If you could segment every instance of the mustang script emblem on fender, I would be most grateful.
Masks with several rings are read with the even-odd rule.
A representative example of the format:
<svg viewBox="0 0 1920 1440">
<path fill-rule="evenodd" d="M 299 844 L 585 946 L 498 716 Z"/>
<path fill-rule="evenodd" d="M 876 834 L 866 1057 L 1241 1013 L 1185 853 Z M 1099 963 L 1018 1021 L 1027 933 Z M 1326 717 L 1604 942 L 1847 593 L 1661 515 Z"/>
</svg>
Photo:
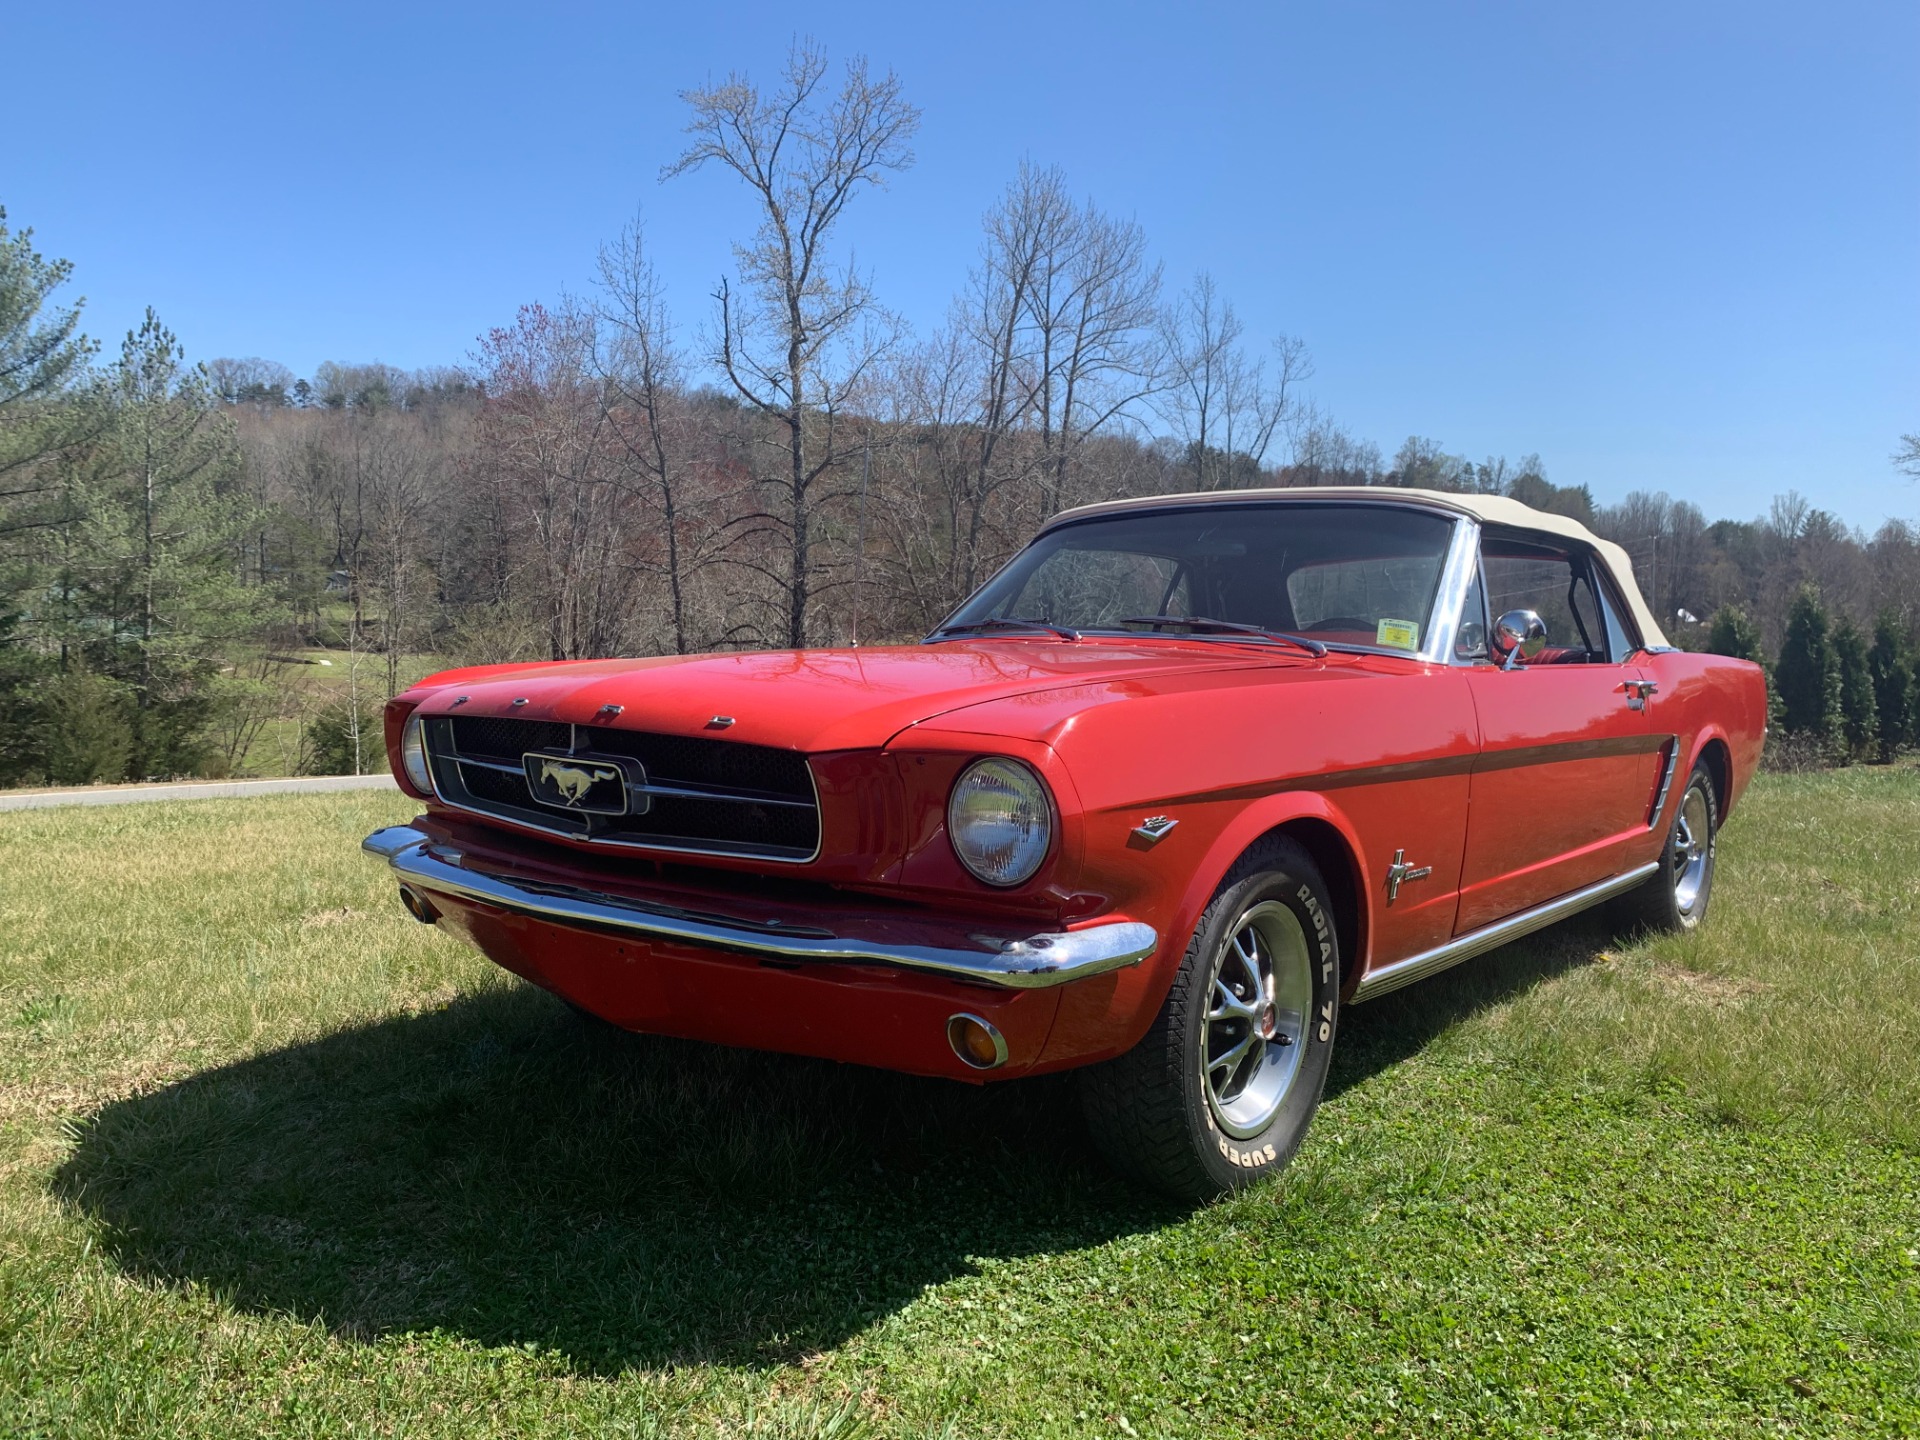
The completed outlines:
<svg viewBox="0 0 1920 1440">
<path fill-rule="evenodd" d="M 1396 899 L 1402 882 L 1422 880 L 1429 877 L 1432 872 L 1430 866 L 1416 866 L 1406 862 L 1404 849 L 1397 849 L 1387 872 L 1388 901 L 1391 905 Z"/>
<path fill-rule="evenodd" d="M 644 795 L 640 806 L 629 807 L 629 786 L 645 784 L 645 777 L 636 762 L 588 756 L 530 752 L 523 755 L 523 766 L 532 799 L 547 806 L 599 814 L 620 815 L 645 810 Z"/>
</svg>

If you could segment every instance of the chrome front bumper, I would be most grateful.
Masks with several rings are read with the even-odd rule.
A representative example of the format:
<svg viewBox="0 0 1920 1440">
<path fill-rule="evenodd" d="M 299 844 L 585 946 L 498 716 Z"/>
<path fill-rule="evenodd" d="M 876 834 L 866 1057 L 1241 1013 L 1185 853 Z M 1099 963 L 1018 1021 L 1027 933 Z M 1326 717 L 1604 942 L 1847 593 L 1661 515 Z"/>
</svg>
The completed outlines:
<svg viewBox="0 0 1920 1440">
<path fill-rule="evenodd" d="M 1156 950 L 1159 936 L 1151 926 L 1136 921 L 1102 921 L 1077 930 L 1011 938 L 969 933 L 964 945 L 903 943 L 894 939 L 835 933 L 801 923 L 760 922 L 654 903 L 585 888 L 488 871 L 458 849 L 407 825 L 374 831 L 363 843 L 365 851 L 389 861 L 403 887 L 475 901 L 517 914 L 660 941 L 714 948 L 777 960 L 881 964 L 1016 989 L 1044 988 L 1138 964 Z M 898 922 L 875 922 L 897 931 Z"/>
</svg>

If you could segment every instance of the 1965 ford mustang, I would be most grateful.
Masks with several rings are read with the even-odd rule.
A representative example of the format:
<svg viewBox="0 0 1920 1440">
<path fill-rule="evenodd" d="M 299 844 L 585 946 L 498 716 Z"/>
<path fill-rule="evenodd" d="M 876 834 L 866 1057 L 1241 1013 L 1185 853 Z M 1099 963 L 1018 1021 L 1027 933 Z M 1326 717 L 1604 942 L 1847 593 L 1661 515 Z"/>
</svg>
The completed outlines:
<svg viewBox="0 0 1920 1440">
<path fill-rule="evenodd" d="M 1634 923 L 1683 930 L 1702 923 L 1712 891 L 1716 831 L 1757 767 L 1767 710 L 1757 666 L 1671 649 L 1640 596 L 1624 553 L 1570 521 L 1504 499 L 1385 489 L 1228 492 L 1113 502 L 1064 513 L 919 645 L 482 667 L 436 674 L 388 704 L 385 733 L 395 777 L 426 813 L 365 842 L 393 866 L 410 913 L 460 933 L 501 965 L 618 1027 L 964 1079 L 995 1080 L 1083 1066 L 1084 1109 L 1099 1145 L 1123 1171 L 1182 1195 L 1216 1194 L 1283 1165 L 1300 1143 L 1321 1094 L 1341 1011 L 1616 896 Z"/>
</svg>

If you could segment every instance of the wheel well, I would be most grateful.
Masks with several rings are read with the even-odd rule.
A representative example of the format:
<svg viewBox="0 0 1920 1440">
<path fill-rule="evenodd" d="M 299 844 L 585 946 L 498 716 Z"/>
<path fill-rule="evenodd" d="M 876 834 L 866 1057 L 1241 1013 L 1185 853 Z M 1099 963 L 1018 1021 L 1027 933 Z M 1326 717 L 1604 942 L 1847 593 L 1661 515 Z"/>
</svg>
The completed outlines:
<svg viewBox="0 0 1920 1440">
<path fill-rule="evenodd" d="M 1716 737 L 1708 741 L 1702 750 L 1700 760 L 1707 768 L 1715 790 L 1715 798 L 1719 811 L 1718 819 L 1723 819 L 1730 801 L 1732 781 L 1730 750 L 1722 739 Z"/>
<path fill-rule="evenodd" d="M 1360 896 L 1358 863 L 1342 833 L 1327 821 L 1303 816 L 1282 824 L 1271 833 L 1286 836 L 1305 848 L 1327 885 L 1333 908 L 1336 936 L 1340 944 L 1343 982 L 1353 978 L 1367 949 L 1366 923 Z"/>
</svg>

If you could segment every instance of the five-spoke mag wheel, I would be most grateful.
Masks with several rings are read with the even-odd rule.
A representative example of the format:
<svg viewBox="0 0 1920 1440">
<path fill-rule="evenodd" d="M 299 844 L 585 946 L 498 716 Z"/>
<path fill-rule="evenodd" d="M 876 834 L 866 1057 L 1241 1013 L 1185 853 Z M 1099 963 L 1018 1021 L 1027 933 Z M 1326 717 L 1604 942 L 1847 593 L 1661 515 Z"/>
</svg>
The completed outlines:
<svg viewBox="0 0 1920 1440">
<path fill-rule="evenodd" d="M 1116 1168 L 1160 1189 L 1191 1198 L 1207 1198 L 1242 1186 L 1283 1166 L 1300 1144 L 1317 1105 L 1329 1067 L 1341 981 L 1340 948 L 1329 892 L 1314 862 L 1296 841 L 1272 836 L 1253 845 L 1223 880 L 1195 931 L 1159 1013 L 1142 1041 L 1123 1056 L 1081 1072 L 1082 1096 L 1092 1136 Z"/>
<path fill-rule="evenodd" d="M 1302 1045 L 1312 1005 L 1313 979 L 1306 933 L 1297 915 L 1284 904 L 1266 900 L 1245 911 L 1217 952 L 1202 1051 L 1202 1064 L 1208 1103 L 1222 1132 L 1244 1140 L 1267 1128 L 1299 1075 Z"/>
</svg>

